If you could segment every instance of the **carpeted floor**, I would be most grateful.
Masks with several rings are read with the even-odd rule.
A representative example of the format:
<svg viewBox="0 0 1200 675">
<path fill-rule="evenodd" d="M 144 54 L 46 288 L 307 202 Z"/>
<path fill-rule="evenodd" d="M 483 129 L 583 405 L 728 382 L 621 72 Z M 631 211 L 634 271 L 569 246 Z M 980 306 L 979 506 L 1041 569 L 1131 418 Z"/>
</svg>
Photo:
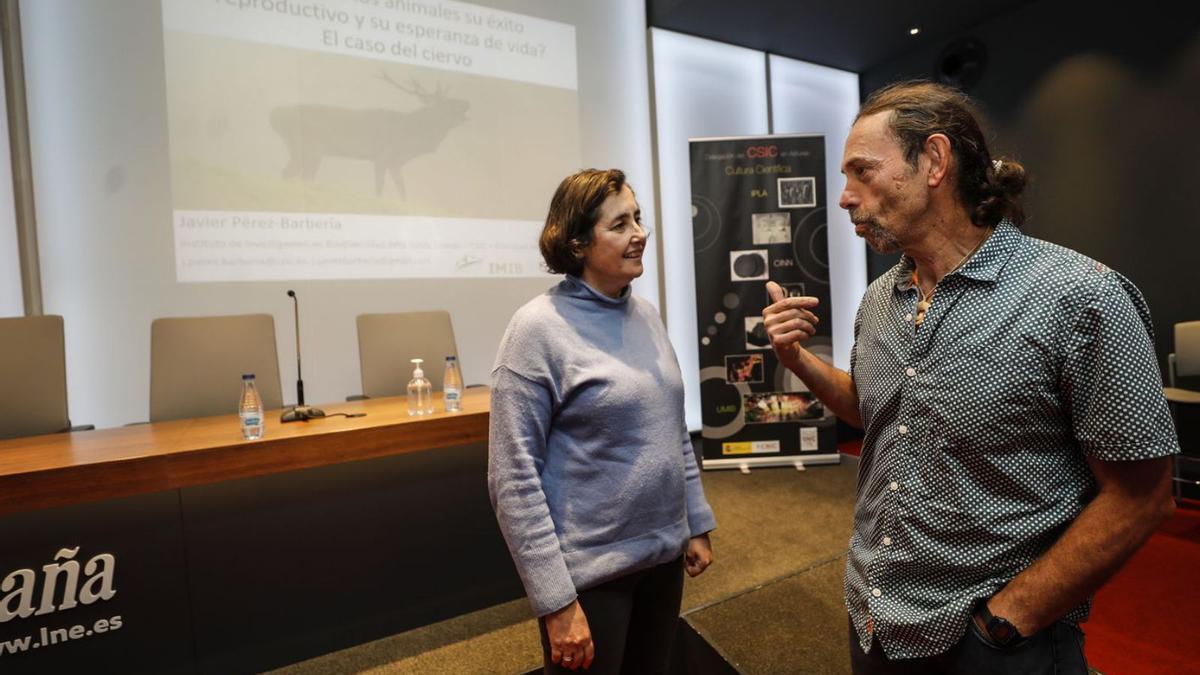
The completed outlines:
<svg viewBox="0 0 1200 675">
<path fill-rule="evenodd" d="M 713 537 L 715 563 L 702 577 L 687 580 L 683 604 L 685 619 L 723 656 L 745 674 L 806 673 L 848 674 L 845 611 L 841 602 L 844 555 L 850 531 L 857 457 L 844 455 L 842 465 L 813 467 L 804 472 L 781 468 L 756 470 L 747 476 L 734 471 L 704 472 L 703 483 L 720 523 Z M 1200 509 L 1183 507 L 1097 596 L 1092 620 L 1086 624 L 1088 657 L 1094 667 L 1105 674 L 1200 673 L 1200 625 L 1189 617 L 1200 602 L 1196 575 L 1200 567 Z M 524 673 L 539 667 L 541 658 L 536 625 L 525 600 L 518 600 L 273 671 L 277 675 L 429 673 Z"/>
<path fill-rule="evenodd" d="M 846 612 L 842 600 L 842 585 L 845 557 L 839 556 L 783 579 L 686 615 L 692 626 L 731 663 L 743 674 L 805 673 L 816 675 L 841 675 L 849 672 Z"/>
<path fill-rule="evenodd" d="M 857 459 L 848 455 L 840 465 L 816 466 L 802 472 L 789 468 L 759 469 L 747 475 L 732 470 L 703 473 L 706 494 L 718 517 L 718 529 L 713 533 L 714 565 L 698 578 L 686 581 L 683 607 L 694 626 L 746 673 L 815 672 L 848 673 L 848 659 L 845 653 L 845 615 L 841 607 L 843 555 L 849 538 Z M 491 608 L 272 671 L 275 675 L 430 673 L 524 673 L 540 666 L 541 658 L 536 626 L 525 599 Z M 785 628 L 782 616 L 805 633 L 780 642 L 778 637 Z"/>
</svg>

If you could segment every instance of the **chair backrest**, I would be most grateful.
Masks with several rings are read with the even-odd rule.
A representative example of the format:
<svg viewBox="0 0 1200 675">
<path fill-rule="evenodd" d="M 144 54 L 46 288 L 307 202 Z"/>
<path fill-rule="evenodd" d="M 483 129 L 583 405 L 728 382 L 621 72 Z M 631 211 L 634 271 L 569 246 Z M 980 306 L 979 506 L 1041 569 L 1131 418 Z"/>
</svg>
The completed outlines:
<svg viewBox="0 0 1200 675">
<path fill-rule="evenodd" d="M 1175 324 L 1174 330 L 1175 368 L 1176 375 L 1180 377 L 1193 377 L 1200 376 L 1200 321 L 1189 321 Z"/>
<path fill-rule="evenodd" d="M 281 387 L 273 316 L 269 314 L 175 318 L 162 318 L 152 321 L 151 337 L 150 422 L 236 413 L 242 374 L 253 372 L 265 409 L 282 408 Z"/>
<path fill-rule="evenodd" d="M 0 319 L 0 399 L 0 439 L 59 432 L 69 428 L 65 365 L 65 346 L 63 320 L 61 316 L 46 315 Z"/>
<path fill-rule="evenodd" d="M 361 314 L 357 318 L 362 393 L 373 398 L 406 394 L 413 369 L 412 358 L 422 358 L 425 377 L 430 380 L 433 390 L 441 390 L 443 381 L 445 356 L 458 356 L 450 315 L 445 311 L 424 311 L 419 312 L 375 314 Z"/>
</svg>

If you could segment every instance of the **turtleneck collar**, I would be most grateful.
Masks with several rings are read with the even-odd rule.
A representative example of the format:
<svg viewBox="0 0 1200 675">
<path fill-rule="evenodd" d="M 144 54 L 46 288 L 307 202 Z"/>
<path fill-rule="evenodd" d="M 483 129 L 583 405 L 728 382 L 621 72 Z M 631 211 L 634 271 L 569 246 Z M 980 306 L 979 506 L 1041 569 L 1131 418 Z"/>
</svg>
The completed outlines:
<svg viewBox="0 0 1200 675">
<path fill-rule="evenodd" d="M 557 288 L 557 293 L 565 296 L 598 302 L 606 305 L 617 306 L 622 306 L 626 304 L 631 296 L 631 286 L 626 286 L 616 298 L 610 297 L 592 287 L 584 281 L 580 277 L 568 274 Z"/>
</svg>

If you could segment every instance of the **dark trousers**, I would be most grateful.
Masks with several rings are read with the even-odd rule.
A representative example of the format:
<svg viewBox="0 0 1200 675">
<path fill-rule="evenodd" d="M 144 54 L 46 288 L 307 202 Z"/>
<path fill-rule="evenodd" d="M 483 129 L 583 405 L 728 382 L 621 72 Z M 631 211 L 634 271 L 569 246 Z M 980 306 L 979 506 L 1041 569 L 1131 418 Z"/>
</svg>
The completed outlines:
<svg viewBox="0 0 1200 675">
<path fill-rule="evenodd" d="M 578 599 L 589 625 L 595 652 L 594 661 L 588 670 L 571 671 L 551 662 L 549 642 L 544 620 L 539 620 L 546 673 L 585 673 L 589 675 L 626 673 L 639 674 L 668 673 L 671 648 L 674 640 L 681 602 L 683 583 L 683 556 L 676 560 L 628 575 L 580 592 Z"/>
<path fill-rule="evenodd" d="M 1088 669 L 1083 650 L 1084 637 L 1082 631 L 1073 624 L 1061 621 L 1055 623 L 1016 645 L 1006 648 L 995 647 L 981 633 L 972 620 L 963 638 L 944 654 L 925 658 L 888 660 L 878 641 L 873 638 L 870 653 L 864 653 L 859 645 L 857 634 L 852 623 L 850 629 L 850 656 L 854 675 L 1063 675 L 1087 675 Z"/>
</svg>

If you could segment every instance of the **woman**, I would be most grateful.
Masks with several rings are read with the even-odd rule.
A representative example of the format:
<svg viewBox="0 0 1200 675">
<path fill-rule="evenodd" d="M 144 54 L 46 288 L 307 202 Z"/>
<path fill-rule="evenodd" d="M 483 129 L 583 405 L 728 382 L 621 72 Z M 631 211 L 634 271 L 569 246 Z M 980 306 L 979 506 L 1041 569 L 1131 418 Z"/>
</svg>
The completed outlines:
<svg viewBox="0 0 1200 675">
<path fill-rule="evenodd" d="M 704 496 L 683 413 L 683 387 L 678 363 L 656 309 L 631 294 L 630 283 L 642 274 L 647 231 L 642 227 L 639 206 L 621 170 L 586 170 L 565 178 L 555 193 L 539 243 L 547 268 L 567 278 L 517 311 L 504 335 L 493 371 L 489 455 L 489 488 L 497 518 L 540 624 L 547 673 L 584 668 L 594 672 L 665 673 L 682 595 L 682 567 L 694 578 L 713 560 L 708 535 L 716 523 Z"/>
</svg>

